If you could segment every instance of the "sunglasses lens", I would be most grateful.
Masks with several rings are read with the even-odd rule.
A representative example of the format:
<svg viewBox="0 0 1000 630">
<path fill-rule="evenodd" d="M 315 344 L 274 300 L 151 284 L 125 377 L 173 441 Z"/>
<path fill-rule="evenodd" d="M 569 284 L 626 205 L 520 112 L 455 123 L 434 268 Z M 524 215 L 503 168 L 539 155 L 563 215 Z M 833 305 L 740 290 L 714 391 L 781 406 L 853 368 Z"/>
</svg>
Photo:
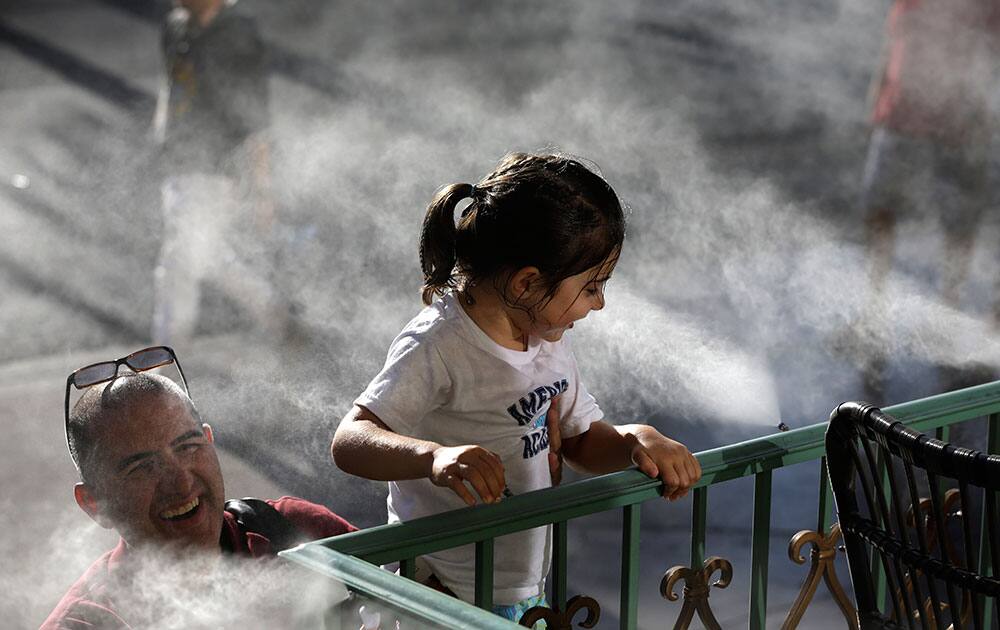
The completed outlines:
<svg viewBox="0 0 1000 630">
<path fill-rule="evenodd" d="M 77 371 L 74 375 L 73 381 L 75 386 L 79 389 L 110 380 L 115 376 L 117 368 L 114 362 L 106 362 L 85 367 Z"/>
<path fill-rule="evenodd" d="M 150 369 L 171 363 L 173 360 L 170 353 L 164 348 L 160 347 L 156 348 L 151 348 L 137 352 L 127 357 L 126 364 L 135 371 L 141 371 Z"/>
</svg>

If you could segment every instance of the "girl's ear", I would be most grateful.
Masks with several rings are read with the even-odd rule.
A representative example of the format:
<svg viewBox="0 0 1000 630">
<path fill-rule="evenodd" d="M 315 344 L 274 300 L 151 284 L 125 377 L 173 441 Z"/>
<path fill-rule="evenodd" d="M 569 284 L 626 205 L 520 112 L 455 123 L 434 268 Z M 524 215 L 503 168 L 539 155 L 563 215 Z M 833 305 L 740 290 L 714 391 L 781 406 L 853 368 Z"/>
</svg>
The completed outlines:
<svg viewBox="0 0 1000 630">
<path fill-rule="evenodd" d="M 533 291 L 539 288 L 542 277 L 540 270 L 537 267 L 530 266 L 519 269 L 511 276 L 508 285 L 508 290 L 510 294 L 510 298 L 516 303 Z"/>
</svg>

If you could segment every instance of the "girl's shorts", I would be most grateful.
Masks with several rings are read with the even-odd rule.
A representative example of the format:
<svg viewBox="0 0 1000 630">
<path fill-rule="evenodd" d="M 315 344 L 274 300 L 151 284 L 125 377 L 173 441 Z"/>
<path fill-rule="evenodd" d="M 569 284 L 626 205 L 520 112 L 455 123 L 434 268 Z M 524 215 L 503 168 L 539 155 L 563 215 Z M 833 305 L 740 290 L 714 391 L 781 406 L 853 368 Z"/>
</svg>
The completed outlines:
<svg viewBox="0 0 1000 630">
<path fill-rule="evenodd" d="M 496 614 L 517 623 L 527 610 L 536 606 L 547 606 L 546 598 L 544 593 L 528 598 L 510 605 L 494 606 L 492 610 Z M 544 630 L 548 627 L 545 621 L 539 621 L 533 625 L 534 630 Z"/>
</svg>

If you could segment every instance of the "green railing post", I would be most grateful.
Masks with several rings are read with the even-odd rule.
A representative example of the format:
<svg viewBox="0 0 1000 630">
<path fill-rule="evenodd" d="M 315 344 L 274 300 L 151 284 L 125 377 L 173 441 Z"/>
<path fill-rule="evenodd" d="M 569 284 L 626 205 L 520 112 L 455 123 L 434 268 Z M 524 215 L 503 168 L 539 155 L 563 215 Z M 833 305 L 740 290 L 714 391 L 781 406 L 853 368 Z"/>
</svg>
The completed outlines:
<svg viewBox="0 0 1000 630">
<path fill-rule="evenodd" d="M 821 536 L 825 536 L 833 521 L 833 512 L 832 489 L 830 486 L 825 456 L 820 458 L 820 475 L 818 499 L 818 516 L 817 531 Z"/>
<path fill-rule="evenodd" d="M 767 588 L 769 550 L 772 471 L 769 470 L 755 474 L 753 512 L 750 605 L 749 629 L 754 630 L 764 630 L 766 623 Z"/>
<path fill-rule="evenodd" d="M 399 565 L 399 572 L 401 576 L 411 580 L 414 579 L 415 571 L 415 559 L 411 557 L 400 560 Z"/>
<path fill-rule="evenodd" d="M 641 503 L 635 503 L 623 507 L 623 531 L 621 559 L 620 626 L 623 630 L 634 630 L 637 625 L 640 525 Z"/>
<path fill-rule="evenodd" d="M 567 575 L 568 521 L 561 521 L 553 524 L 552 528 L 553 536 L 552 590 L 553 599 L 551 606 L 565 611 L 567 599 Z"/>
<path fill-rule="evenodd" d="M 698 487 L 693 492 L 691 547 L 691 568 L 696 571 L 701 569 L 704 563 L 707 519 L 707 487 Z"/>
<path fill-rule="evenodd" d="M 486 610 L 493 610 L 493 568 L 494 540 L 490 538 L 482 541 L 477 541 L 475 545 L 475 605 Z"/>
</svg>

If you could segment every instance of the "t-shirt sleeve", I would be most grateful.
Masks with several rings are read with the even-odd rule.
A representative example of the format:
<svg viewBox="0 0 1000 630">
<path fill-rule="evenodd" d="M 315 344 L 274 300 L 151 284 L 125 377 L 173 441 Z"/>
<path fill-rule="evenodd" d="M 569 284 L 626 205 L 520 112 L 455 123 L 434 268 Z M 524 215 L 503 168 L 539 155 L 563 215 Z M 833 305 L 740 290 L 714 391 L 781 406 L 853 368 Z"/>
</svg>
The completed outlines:
<svg viewBox="0 0 1000 630">
<path fill-rule="evenodd" d="M 404 334 L 397 338 L 390 347 L 385 365 L 354 403 L 367 408 L 392 430 L 400 434 L 413 435 L 416 427 L 429 412 L 445 403 L 451 391 L 451 379 L 443 359 L 432 341 L 418 334 Z"/>
<path fill-rule="evenodd" d="M 272 506 L 297 528 L 314 539 L 326 538 L 358 530 L 356 527 L 324 506 L 294 497 L 285 496 L 275 501 L 270 502 Z"/>
<path fill-rule="evenodd" d="M 592 423 L 602 419 L 604 415 L 593 396 L 588 392 L 581 379 L 577 362 L 571 349 L 567 345 L 567 350 L 571 364 L 572 376 L 567 390 L 559 396 L 560 424 L 562 437 L 573 437 L 587 431 Z"/>
</svg>

